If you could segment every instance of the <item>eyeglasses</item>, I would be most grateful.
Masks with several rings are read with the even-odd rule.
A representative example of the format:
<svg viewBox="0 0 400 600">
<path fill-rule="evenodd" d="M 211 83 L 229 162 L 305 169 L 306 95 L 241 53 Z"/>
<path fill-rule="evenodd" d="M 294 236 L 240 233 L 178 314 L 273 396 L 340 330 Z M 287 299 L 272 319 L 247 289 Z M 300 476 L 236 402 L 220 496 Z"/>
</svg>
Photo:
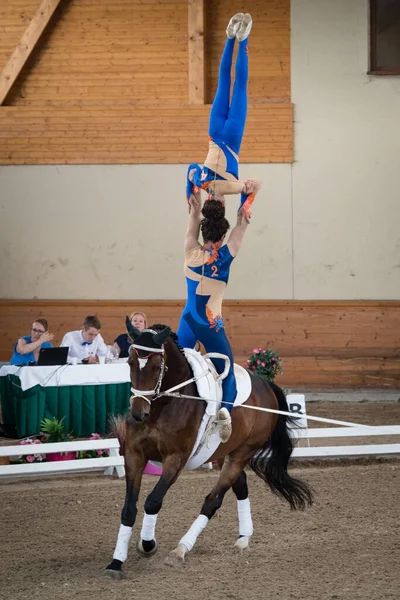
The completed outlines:
<svg viewBox="0 0 400 600">
<path fill-rule="evenodd" d="M 41 334 L 45 333 L 45 330 L 40 330 L 32 327 L 31 331 L 35 332 L 36 333 L 41 333 Z"/>
</svg>

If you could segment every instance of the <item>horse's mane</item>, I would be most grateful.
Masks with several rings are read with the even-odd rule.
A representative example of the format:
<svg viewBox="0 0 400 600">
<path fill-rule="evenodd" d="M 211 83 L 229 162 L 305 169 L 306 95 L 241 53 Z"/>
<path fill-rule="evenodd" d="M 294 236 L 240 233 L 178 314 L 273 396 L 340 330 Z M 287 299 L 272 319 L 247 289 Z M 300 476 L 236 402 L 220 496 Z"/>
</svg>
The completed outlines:
<svg viewBox="0 0 400 600">
<path fill-rule="evenodd" d="M 177 334 L 171 330 L 171 333 L 169 337 L 171 338 L 179 350 L 185 357 L 184 352 L 184 351 L 182 347 L 179 343 Z M 156 331 L 161 331 L 167 327 L 170 327 L 164 324 L 159 323 L 157 324 L 151 325 L 150 329 L 152 329 Z"/>
</svg>

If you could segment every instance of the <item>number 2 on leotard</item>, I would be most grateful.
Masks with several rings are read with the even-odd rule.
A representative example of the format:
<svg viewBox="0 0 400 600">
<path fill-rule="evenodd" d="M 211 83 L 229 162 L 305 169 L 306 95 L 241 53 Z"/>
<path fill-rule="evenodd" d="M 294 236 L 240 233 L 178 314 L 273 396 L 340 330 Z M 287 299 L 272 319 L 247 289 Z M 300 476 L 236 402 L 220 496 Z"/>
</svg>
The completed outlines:
<svg viewBox="0 0 400 600">
<path fill-rule="evenodd" d="M 218 275 L 218 267 L 214 265 L 211 266 L 212 273 L 211 277 L 217 277 Z"/>
</svg>

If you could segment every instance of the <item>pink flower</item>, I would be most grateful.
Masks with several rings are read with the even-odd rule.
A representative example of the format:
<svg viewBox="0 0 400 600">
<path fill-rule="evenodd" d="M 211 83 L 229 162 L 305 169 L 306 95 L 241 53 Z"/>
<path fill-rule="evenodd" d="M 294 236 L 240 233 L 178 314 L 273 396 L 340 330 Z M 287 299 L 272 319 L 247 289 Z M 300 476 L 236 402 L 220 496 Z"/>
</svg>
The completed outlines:
<svg viewBox="0 0 400 600">
<path fill-rule="evenodd" d="M 261 364 L 262 367 L 265 367 L 266 365 L 265 361 L 264 363 L 263 361 Z"/>
<path fill-rule="evenodd" d="M 26 458 L 26 460 L 30 463 L 34 462 L 34 456 L 32 455 L 27 455 Z"/>
<path fill-rule="evenodd" d="M 99 449 L 98 448 L 97 453 L 100 457 L 103 453 L 103 450 Z"/>
<path fill-rule="evenodd" d="M 261 363 L 262 362 L 258 359 L 256 362 L 257 365 L 260 365 Z"/>
<path fill-rule="evenodd" d="M 20 445 L 25 445 L 28 443 L 24 440 L 21 440 L 20 443 Z"/>
<path fill-rule="evenodd" d="M 256 366 L 252 366 L 252 370 L 255 370 L 256 368 Z"/>
<path fill-rule="evenodd" d="M 273 356 L 271 359 L 271 362 L 275 362 L 275 358 Z"/>
<path fill-rule="evenodd" d="M 41 444 L 42 443 L 39 439 L 35 439 L 33 443 L 36 444 Z"/>
<path fill-rule="evenodd" d="M 254 348 L 252 352 L 254 353 L 252 354 L 254 354 L 258 353 L 258 349 L 256 348 Z"/>
<path fill-rule="evenodd" d="M 250 359 L 247 359 L 246 363 L 249 364 L 250 363 Z"/>
</svg>

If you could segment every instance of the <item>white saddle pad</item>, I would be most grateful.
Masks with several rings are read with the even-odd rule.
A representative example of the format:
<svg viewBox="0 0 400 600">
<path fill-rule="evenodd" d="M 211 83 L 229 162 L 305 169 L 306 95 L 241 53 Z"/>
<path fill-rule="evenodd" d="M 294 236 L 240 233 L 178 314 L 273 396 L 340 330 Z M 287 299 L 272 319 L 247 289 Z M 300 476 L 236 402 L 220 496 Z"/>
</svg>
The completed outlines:
<svg viewBox="0 0 400 600">
<path fill-rule="evenodd" d="M 216 380 L 218 374 L 211 359 L 205 357 L 193 349 L 185 348 L 184 350 L 185 356 L 191 366 L 197 385 L 199 396 L 207 401 L 206 414 L 211 415 L 216 415 L 220 407 L 222 399 L 222 382 Z M 238 406 L 244 403 L 251 393 L 251 381 L 248 373 L 241 365 L 234 364 L 234 371 L 237 389 L 237 395 L 234 402 L 234 406 Z"/>
</svg>

